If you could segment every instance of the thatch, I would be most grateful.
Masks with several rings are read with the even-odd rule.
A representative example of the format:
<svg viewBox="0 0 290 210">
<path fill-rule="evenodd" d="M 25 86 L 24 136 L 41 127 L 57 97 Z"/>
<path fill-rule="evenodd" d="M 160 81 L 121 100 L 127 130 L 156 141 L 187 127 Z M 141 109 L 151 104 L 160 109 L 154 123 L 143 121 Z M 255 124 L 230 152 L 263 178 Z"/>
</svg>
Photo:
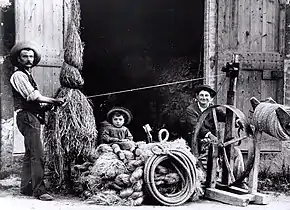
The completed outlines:
<svg viewBox="0 0 290 210">
<path fill-rule="evenodd" d="M 78 69 L 70 65 L 69 65 L 65 62 L 63 62 L 63 63 L 60 74 L 60 83 L 62 87 L 64 87 L 76 89 L 80 89 L 84 85 L 84 81 Z"/>
</svg>

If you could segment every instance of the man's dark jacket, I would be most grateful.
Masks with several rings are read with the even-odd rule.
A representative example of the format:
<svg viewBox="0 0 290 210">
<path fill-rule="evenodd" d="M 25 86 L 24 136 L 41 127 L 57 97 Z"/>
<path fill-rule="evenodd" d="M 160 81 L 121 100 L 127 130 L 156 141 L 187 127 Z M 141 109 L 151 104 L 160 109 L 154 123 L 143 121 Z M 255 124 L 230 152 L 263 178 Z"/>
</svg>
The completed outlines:
<svg viewBox="0 0 290 210">
<path fill-rule="evenodd" d="M 200 116 L 201 116 L 202 112 L 199 107 L 197 101 L 194 101 L 191 105 L 187 107 L 186 112 L 187 123 L 188 127 L 187 128 L 189 133 L 193 136 L 196 126 Z M 214 135 L 217 136 L 217 130 L 215 125 L 213 116 L 213 112 L 210 112 L 206 118 L 199 132 L 198 137 L 200 139 L 204 138 L 207 133 L 210 132 Z M 216 108 L 217 120 L 220 122 L 225 122 L 225 113 L 222 109 Z"/>
</svg>

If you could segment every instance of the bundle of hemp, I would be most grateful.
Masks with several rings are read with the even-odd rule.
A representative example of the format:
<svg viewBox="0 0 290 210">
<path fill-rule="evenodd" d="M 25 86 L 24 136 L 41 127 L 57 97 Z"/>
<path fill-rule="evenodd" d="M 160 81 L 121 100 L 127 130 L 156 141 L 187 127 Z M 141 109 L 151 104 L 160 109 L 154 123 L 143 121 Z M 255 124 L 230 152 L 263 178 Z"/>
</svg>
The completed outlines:
<svg viewBox="0 0 290 210">
<path fill-rule="evenodd" d="M 78 0 L 70 0 L 71 12 L 71 19 L 77 28 L 79 29 L 80 27 L 81 13 L 80 4 Z"/>
<path fill-rule="evenodd" d="M 83 165 L 75 165 L 74 170 L 76 174 L 79 174 L 78 179 L 75 179 L 76 186 L 76 190 L 83 189 L 82 196 L 88 199 L 87 202 L 91 204 L 106 205 L 114 205 L 137 206 L 142 204 L 144 199 L 143 186 L 143 168 L 145 163 L 142 161 L 135 161 L 134 156 L 135 142 L 131 141 L 126 142 L 117 142 L 111 145 L 107 144 L 101 144 L 96 149 L 91 151 L 91 159 L 95 160 L 92 167 L 88 167 L 87 170 L 82 170 L 87 167 Z M 107 194 L 108 191 L 112 193 Z"/>
<path fill-rule="evenodd" d="M 74 166 L 76 177 L 75 182 L 75 186 L 78 191 L 90 204 L 105 205 L 116 205 L 135 206 L 142 205 L 145 197 L 149 195 L 147 190 L 145 189 L 144 172 L 144 167 L 148 158 L 154 155 L 156 147 L 166 149 L 164 150 L 177 149 L 187 151 L 189 150 L 184 140 L 182 139 L 178 139 L 172 142 L 153 143 L 147 144 L 144 142 L 120 141 L 113 144 L 102 144 L 97 147 L 97 149 L 92 150 L 90 155 L 92 162 L 92 166 L 86 163 L 82 165 L 76 165 Z M 175 167 L 167 161 L 157 166 L 154 172 L 154 181 L 158 190 L 161 194 L 174 193 L 179 190 L 182 185 L 183 175 L 181 178 L 178 169 L 177 172 Z M 196 198 L 202 194 L 200 183 L 202 180 L 201 174 L 197 171 L 196 192 L 194 196 Z"/>
<path fill-rule="evenodd" d="M 68 64 L 75 67 L 80 70 L 82 69 L 83 63 L 83 56 L 84 44 L 81 39 L 79 33 L 77 26 L 75 25 L 73 21 L 72 21 L 68 28 L 67 33 L 68 34 L 66 39 L 65 46 L 64 57 L 64 61 Z"/>
<path fill-rule="evenodd" d="M 58 178 L 60 184 L 64 178 L 64 168 L 70 167 L 70 163 L 73 163 L 79 157 L 87 157 L 95 146 L 95 143 L 97 139 L 97 131 L 92 107 L 85 95 L 80 90 L 61 87 L 57 93 L 56 98 L 62 98 L 66 101 L 63 106 L 57 107 L 47 115 L 49 124 L 46 125 L 45 138 L 45 148 L 48 154 L 48 160 L 57 175 L 53 178 Z"/>
<path fill-rule="evenodd" d="M 60 72 L 60 83 L 62 87 L 65 87 L 75 89 L 80 89 L 84 85 L 84 81 L 78 69 L 70 65 L 69 65 L 65 62 L 64 61 Z"/>
</svg>

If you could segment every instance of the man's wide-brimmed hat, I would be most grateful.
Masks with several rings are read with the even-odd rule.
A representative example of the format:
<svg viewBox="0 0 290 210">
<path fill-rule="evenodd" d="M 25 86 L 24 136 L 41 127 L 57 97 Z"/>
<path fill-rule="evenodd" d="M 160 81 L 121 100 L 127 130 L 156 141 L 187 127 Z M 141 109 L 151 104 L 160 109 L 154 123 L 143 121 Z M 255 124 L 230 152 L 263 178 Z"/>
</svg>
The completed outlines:
<svg viewBox="0 0 290 210">
<path fill-rule="evenodd" d="M 204 90 L 210 93 L 211 97 L 213 97 L 217 94 L 215 90 L 213 89 L 208 85 L 201 85 L 199 86 L 198 86 L 193 89 L 193 93 L 196 94 L 197 94 L 201 91 Z"/>
<path fill-rule="evenodd" d="M 19 62 L 18 62 L 17 58 L 19 57 L 19 52 L 24 49 L 30 49 L 34 51 L 34 57 L 33 66 L 35 66 L 40 62 L 41 58 L 41 54 L 37 46 L 34 42 L 28 41 L 21 41 L 23 42 L 19 42 L 14 45 L 10 52 L 11 63 L 15 66 L 17 66 Z"/>
<path fill-rule="evenodd" d="M 133 117 L 131 111 L 123 107 L 113 107 L 107 114 L 107 119 L 110 123 L 111 122 L 112 114 L 116 112 L 120 112 L 124 114 L 125 116 L 125 124 L 129 124 L 132 121 Z"/>
</svg>

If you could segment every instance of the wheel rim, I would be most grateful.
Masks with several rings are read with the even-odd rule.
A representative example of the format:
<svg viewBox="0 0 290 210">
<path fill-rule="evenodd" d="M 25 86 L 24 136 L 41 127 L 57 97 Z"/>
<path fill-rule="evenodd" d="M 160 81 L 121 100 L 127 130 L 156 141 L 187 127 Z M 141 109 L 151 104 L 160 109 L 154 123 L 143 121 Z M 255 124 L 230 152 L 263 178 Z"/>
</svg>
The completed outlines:
<svg viewBox="0 0 290 210">
<path fill-rule="evenodd" d="M 249 174 L 253 166 L 254 162 L 255 153 L 256 141 L 254 137 L 253 139 L 253 132 L 251 128 L 250 124 L 247 119 L 243 112 L 231 105 L 213 105 L 206 109 L 201 115 L 197 123 L 191 143 L 191 149 L 194 155 L 198 156 L 199 165 L 205 170 L 203 166 L 200 161 L 200 157 L 197 150 L 198 146 L 197 142 L 199 130 L 200 130 L 207 116 L 211 113 L 213 109 L 218 108 L 223 108 L 231 110 L 242 122 L 244 126 L 245 132 L 248 138 L 247 137 L 248 143 L 248 157 L 244 164 L 245 169 L 244 170 L 239 176 L 240 177 L 235 177 L 235 181 L 230 183 L 229 182 L 229 186 L 234 185 L 237 183 L 239 183 L 249 176 Z M 221 139 L 219 139 L 220 143 Z"/>
</svg>

